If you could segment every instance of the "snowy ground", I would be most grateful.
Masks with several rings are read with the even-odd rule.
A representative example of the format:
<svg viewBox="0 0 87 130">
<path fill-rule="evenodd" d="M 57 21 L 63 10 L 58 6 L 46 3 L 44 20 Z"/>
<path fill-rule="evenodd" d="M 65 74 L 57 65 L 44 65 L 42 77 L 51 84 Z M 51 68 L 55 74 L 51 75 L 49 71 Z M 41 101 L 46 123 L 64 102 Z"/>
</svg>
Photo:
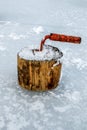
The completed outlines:
<svg viewBox="0 0 87 130">
<path fill-rule="evenodd" d="M 8 0 L 0 1 L 0 130 L 87 130 L 87 70 L 87 0 L 61 0 L 60 2 L 57 0 L 14 0 L 16 1 Z M 82 41 L 80 45 L 69 44 L 50 41 L 48 40 L 46 44 L 49 44 L 58 47 L 64 53 L 63 60 L 62 76 L 60 84 L 57 88 L 51 91 L 43 92 L 33 92 L 25 90 L 19 87 L 17 81 L 17 53 L 24 47 L 29 46 L 30 48 L 34 48 L 39 47 L 39 44 L 44 35 L 51 33 L 51 32 L 60 33 L 64 33 L 68 35 L 74 35 L 82 37 Z"/>
</svg>

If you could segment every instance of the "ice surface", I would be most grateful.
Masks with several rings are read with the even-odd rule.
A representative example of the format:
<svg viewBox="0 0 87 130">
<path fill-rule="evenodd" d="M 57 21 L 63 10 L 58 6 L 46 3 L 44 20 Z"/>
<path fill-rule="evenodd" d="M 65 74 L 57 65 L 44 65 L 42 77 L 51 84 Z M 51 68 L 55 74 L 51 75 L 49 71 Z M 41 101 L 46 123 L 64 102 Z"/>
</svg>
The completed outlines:
<svg viewBox="0 0 87 130">
<path fill-rule="evenodd" d="M 60 0 L 62 1 L 54 0 L 36 0 L 38 1 L 32 0 L 14 0 L 16 1 L 8 0 L 0 1 L 0 130 L 87 130 L 87 0 Z M 20 88 L 17 82 L 17 53 L 23 48 L 28 46 L 30 49 L 35 48 L 39 48 L 39 44 L 41 40 L 45 35 L 51 33 L 63 33 L 63 34 L 80 36 L 82 37 L 82 41 L 80 45 L 65 43 L 56 42 L 47 40 L 46 43 L 59 48 L 64 54 L 63 58 L 62 73 L 61 81 L 58 87 L 52 91 L 42 92 L 33 92 Z M 43 29 L 43 31 L 40 30 L 39 33 L 35 32 L 34 28 L 37 30 L 41 26 Z"/>
</svg>

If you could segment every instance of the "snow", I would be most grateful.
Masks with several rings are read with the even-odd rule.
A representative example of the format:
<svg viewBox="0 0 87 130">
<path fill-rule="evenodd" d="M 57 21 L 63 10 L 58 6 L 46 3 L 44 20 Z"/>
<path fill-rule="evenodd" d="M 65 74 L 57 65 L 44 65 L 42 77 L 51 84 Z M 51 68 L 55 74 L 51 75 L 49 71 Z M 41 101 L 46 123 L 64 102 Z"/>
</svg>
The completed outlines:
<svg viewBox="0 0 87 130">
<path fill-rule="evenodd" d="M 8 0 L 0 1 L 0 130 L 87 130 L 87 0 L 60 0 L 62 1 L 54 0 L 56 1 L 50 0 L 14 0 L 16 1 Z M 18 85 L 17 78 L 17 54 L 22 48 L 29 47 L 29 49 L 35 48 L 33 49 L 39 48 L 40 42 L 44 36 L 51 33 L 59 33 L 69 35 L 81 36 L 82 40 L 81 44 L 78 45 L 74 44 L 56 42 L 47 40 L 45 44 L 54 46 L 60 49 L 63 53 L 62 75 L 61 80 L 59 86 L 55 89 L 50 91 L 44 92 L 34 92 L 23 89 Z"/>
<path fill-rule="evenodd" d="M 17 35 L 16 33 L 12 33 L 8 35 L 8 37 L 14 40 L 25 39 L 25 36 L 20 34 L 21 35 Z"/>
<path fill-rule="evenodd" d="M 7 49 L 5 47 L 1 46 L 0 47 L 0 51 L 5 51 Z"/>
<path fill-rule="evenodd" d="M 60 52 L 58 48 L 58 51 L 55 51 L 52 46 L 45 45 L 44 44 L 43 49 L 42 51 L 35 51 L 32 47 L 31 51 L 29 47 L 24 48 L 20 51 L 18 55 L 21 56 L 19 57 L 27 60 L 33 60 L 40 61 L 49 60 L 47 61 L 54 60 L 59 61 L 62 56 L 62 52 L 61 51 Z"/>
<path fill-rule="evenodd" d="M 40 27 L 34 27 L 33 30 L 36 34 L 39 34 L 44 32 L 44 30 L 42 26 L 38 26 Z"/>
</svg>

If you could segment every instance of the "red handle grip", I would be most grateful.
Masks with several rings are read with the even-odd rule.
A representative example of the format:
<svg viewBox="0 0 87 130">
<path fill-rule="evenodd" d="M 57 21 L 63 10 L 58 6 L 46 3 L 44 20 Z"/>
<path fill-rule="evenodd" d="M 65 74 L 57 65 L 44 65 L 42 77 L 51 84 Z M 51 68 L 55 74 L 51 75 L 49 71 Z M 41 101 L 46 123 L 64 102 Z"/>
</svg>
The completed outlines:
<svg viewBox="0 0 87 130">
<path fill-rule="evenodd" d="M 57 41 L 66 42 L 79 43 L 81 42 L 81 38 L 79 37 L 74 36 L 70 36 L 58 34 L 50 34 L 50 35 L 49 39 L 52 40 Z"/>
<path fill-rule="evenodd" d="M 40 51 L 42 51 L 43 47 L 43 45 L 47 39 L 49 39 L 55 41 L 65 42 L 69 42 L 73 43 L 78 44 L 81 42 L 81 37 L 71 36 L 64 35 L 60 34 L 56 34 L 52 33 L 50 35 L 46 35 L 42 41 L 41 42 L 40 47 Z"/>
</svg>

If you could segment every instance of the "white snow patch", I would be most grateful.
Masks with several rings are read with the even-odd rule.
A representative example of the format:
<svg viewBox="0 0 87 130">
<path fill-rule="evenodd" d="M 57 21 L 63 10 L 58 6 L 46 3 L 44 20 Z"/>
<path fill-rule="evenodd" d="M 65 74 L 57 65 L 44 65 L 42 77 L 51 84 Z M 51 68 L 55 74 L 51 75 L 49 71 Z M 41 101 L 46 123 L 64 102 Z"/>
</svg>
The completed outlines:
<svg viewBox="0 0 87 130">
<path fill-rule="evenodd" d="M 7 130 L 19 130 L 29 125 L 29 122 L 27 121 L 22 117 L 20 119 L 20 117 L 14 120 L 13 118 L 7 125 Z M 12 115 L 12 117 L 13 117 L 13 116 Z M 15 120 L 16 120 L 16 121 L 15 122 Z"/>
<path fill-rule="evenodd" d="M 54 97 L 59 99 L 60 96 L 51 91 L 48 91 L 48 93 L 49 93 Z"/>
<path fill-rule="evenodd" d="M 74 92 L 73 92 L 71 96 L 74 101 L 79 101 L 81 98 L 80 92 L 76 91 Z"/>
<path fill-rule="evenodd" d="M 0 38 L 4 38 L 4 34 L 3 36 L 1 33 Z"/>
<path fill-rule="evenodd" d="M 42 26 L 37 26 L 39 27 L 33 27 L 33 31 L 37 34 L 39 34 L 43 32 L 44 32 L 44 30 Z"/>
<path fill-rule="evenodd" d="M 61 112 L 61 113 L 66 111 L 72 107 L 68 105 L 67 106 L 59 107 L 55 107 L 54 105 L 54 110 L 57 111 Z"/>
<path fill-rule="evenodd" d="M 81 70 L 86 67 L 87 67 L 87 61 L 84 61 L 80 58 L 74 58 L 73 60 L 72 58 L 72 63 L 75 64 L 76 64 L 77 68 Z"/>
<path fill-rule="evenodd" d="M 0 25 L 6 25 L 11 24 L 11 21 L 0 21 Z"/>
<path fill-rule="evenodd" d="M 65 95 L 64 96 L 68 98 L 70 101 L 78 103 L 76 102 L 78 102 L 82 99 L 81 98 L 80 92 L 76 91 L 75 91 L 71 93 L 65 93 Z"/>
<path fill-rule="evenodd" d="M 41 111 L 39 112 L 44 113 L 45 107 L 43 103 L 40 101 L 38 100 L 36 101 L 31 104 L 30 105 L 30 109 L 29 107 L 30 111 Z"/>
<path fill-rule="evenodd" d="M 4 118 L 2 117 L 0 117 L 0 128 L 2 129 L 5 125 Z"/>
<path fill-rule="evenodd" d="M 37 130 L 42 130 L 43 129 L 42 124 L 41 126 L 39 121 L 37 122 L 38 121 L 34 122 L 33 123 L 34 129 Z"/>
<path fill-rule="evenodd" d="M 0 51 L 5 51 L 7 49 L 3 46 L 0 46 Z"/>
<path fill-rule="evenodd" d="M 52 47 L 48 46 L 45 45 L 42 51 L 35 51 L 29 50 L 31 49 L 27 47 L 23 49 L 19 52 L 19 56 L 24 59 L 31 60 L 43 60 L 41 61 L 48 60 L 52 60 L 53 59 L 58 61 L 59 58 L 60 60 L 61 54 L 61 53 L 57 51 L 54 51 Z"/>
<path fill-rule="evenodd" d="M 12 33 L 8 35 L 8 37 L 14 40 L 25 39 L 26 37 L 26 35 L 22 35 L 22 34 L 19 35 L 15 33 Z"/>
<path fill-rule="evenodd" d="M 58 126 L 57 130 L 65 130 L 60 126 Z"/>
</svg>

